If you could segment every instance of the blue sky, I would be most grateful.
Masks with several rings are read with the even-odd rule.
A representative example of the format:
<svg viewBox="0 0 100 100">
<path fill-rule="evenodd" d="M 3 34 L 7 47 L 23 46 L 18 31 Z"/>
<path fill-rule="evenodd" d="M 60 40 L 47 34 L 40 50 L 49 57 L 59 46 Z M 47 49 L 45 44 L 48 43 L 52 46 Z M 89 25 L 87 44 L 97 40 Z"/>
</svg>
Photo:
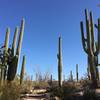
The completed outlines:
<svg viewBox="0 0 100 100">
<path fill-rule="evenodd" d="M 25 28 L 23 41 L 21 54 L 20 61 L 18 68 L 18 74 L 20 71 L 22 59 L 22 57 L 25 53 L 27 59 L 26 64 L 26 71 L 29 75 L 33 75 L 34 78 L 36 73 L 38 69 L 41 73 L 48 72 L 52 73 L 53 74 L 53 78 L 57 79 L 57 61 L 58 41 L 58 37 L 60 32 L 62 34 L 63 62 L 63 73 L 67 79 L 70 71 L 71 70 L 72 70 L 75 78 L 75 65 L 79 63 L 79 72 L 80 78 L 82 75 L 83 77 L 86 72 L 87 61 L 87 57 L 84 51 L 83 50 L 81 40 L 80 25 L 80 21 L 83 20 L 85 21 L 84 16 L 84 9 L 87 8 L 93 11 L 95 23 L 97 23 L 97 18 L 100 17 L 100 8 L 96 6 L 100 3 L 100 1 L 98 0 L 0 0 L 0 43 L 3 43 L 5 38 L 6 28 L 9 27 L 11 28 L 10 39 L 10 45 L 12 42 L 12 40 L 14 32 L 16 26 L 20 26 L 20 22 L 23 17 L 25 18 Z"/>
</svg>

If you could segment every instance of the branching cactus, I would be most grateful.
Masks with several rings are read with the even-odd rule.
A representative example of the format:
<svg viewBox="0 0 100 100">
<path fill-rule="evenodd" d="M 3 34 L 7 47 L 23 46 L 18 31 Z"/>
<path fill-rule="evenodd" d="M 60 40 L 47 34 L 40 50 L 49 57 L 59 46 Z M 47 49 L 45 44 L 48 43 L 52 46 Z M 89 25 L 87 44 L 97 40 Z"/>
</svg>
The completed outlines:
<svg viewBox="0 0 100 100">
<path fill-rule="evenodd" d="M 78 83 L 78 79 L 79 77 L 78 74 L 79 76 L 78 71 L 78 64 L 76 64 L 76 79 Z"/>
<path fill-rule="evenodd" d="M 86 38 L 84 35 L 84 30 L 83 23 L 81 20 L 80 25 L 81 29 L 82 39 L 83 48 L 86 53 L 88 57 L 89 67 L 90 65 L 90 71 L 92 83 L 92 87 L 95 88 L 99 85 L 97 83 L 97 79 L 98 75 L 97 77 L 98 73 L 97 75 L 98 72 L 98 69 L 95 63 L 96 61 L 95 57 L 98 57 L 98 55 L 100 51 L 100 19 L 98 19 L 98 26 L 97 24 L 98 28 L 97 27 L 98 31 L 97 42 L 95 42 L 94 35 L 94 26 L 92 12 L 90 12 L 90 18 L 88 18 L 88 14 L 87 10 L 85 10 L 85 14 L 86 24 Z"/>
<path fill-rule="evenodd" d="M 23 58 L 21 71 L 20 76 L 20 84 L 22 84 L 24 78 L 25 70 L 26 58 L 24 54 Z"/>
<path fill-rule="evenodd" d="M 60 88 L 62 85 L 62 40 L 60 35 L 59 39 L 58 52 L 57 59 L 58 57 L 58 84 Z"/>
<path fill-rule="evenodd" d="M 20 55 L 21 48 L 22 44 L 23 37 L 24 27 L 24 23 L 25 23 L 24 19 L 22 19 L 20 31 L 18 43 L 16 53 L 15 52 L 16 46 L 16 42 L 18 30 L 17 26 L 16 28 L 13 40 L 12 49 L 9 48 L 8 53 L 9 53 L 8 66 L 7 80 L 9 81 L 13 81 L 15 77 L 17 70 L 18 62 Z"/>
</svg>

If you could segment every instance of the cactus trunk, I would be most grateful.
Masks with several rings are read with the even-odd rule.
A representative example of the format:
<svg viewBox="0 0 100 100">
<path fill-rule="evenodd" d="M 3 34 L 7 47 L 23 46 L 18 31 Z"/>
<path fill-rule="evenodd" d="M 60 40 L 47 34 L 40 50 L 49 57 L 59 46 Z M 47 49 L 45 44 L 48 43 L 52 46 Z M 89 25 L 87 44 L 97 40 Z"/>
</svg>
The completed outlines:
<svg viewBox="0 0 100 100">
<path fill-rule="evenodd" d="M 58 56 L 57 54 L 58 60 L 58 84 L 60 88 L 62 85 L 62 42 L 61 37 L 60 35 L 59 39 L 58 52 Z"/>
<path fill-rule="evenodd" d="M 91 80 L 91 74 L 90 74 L 90 63 L 89 63 L 89 60 L 87 61 L 88 62 L 88 66 L 87 66 L 87 75 L 88 75 L 88 79 Z M 88 58 L 89 59 L 89 58 Z"/>
<path fill-rule="evenodd" d="M 24 77 L 25 72 L 25 68 L 26 58 L 24 54 L 23 59 L 22 66 L 20 76 L 20 84 L 22 84 Z"/>
<path fill-rule="evenodd" d="M 76 64 L 76 79 L 78 83 L 78 64 Z"/>
<path fill-rule="evenodd" d="M 72 70 L 70 72 L 70 81 L 73 81 L 73 77 Z"/>
</svg>

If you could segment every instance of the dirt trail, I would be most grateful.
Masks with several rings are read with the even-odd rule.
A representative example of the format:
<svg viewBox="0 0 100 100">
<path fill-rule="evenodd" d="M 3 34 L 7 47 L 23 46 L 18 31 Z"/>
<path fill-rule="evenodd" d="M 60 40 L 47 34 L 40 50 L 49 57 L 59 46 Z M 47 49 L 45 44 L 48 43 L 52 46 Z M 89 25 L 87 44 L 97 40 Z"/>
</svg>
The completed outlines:
<svg viewBox="0 0 100 100">
<path fill-rule="evenodd" d="M 48 100 L 49 98 L 49 93 L 41 92 L 41 90 L 39 91 L 40 90 L 36 91 L 38 92 L 34 91 L 36 93 L 32 94 L 25 94 L 23 98 L 21 99 L 24 100 Z M 39 94 L 38 95 L 38 93 L 39 93 Z"/>
</svg>

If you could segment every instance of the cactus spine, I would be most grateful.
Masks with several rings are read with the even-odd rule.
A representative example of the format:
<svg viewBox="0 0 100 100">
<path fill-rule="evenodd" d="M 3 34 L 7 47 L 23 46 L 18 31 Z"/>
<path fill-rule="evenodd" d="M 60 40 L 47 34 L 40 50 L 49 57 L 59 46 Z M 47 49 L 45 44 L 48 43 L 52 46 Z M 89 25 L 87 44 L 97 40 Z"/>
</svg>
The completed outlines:
<svg viewBox="0 0 100 100">
<path fill-rule="evenodd" d="M 84 37 L 84 32 L 83 23 L 81 20 L 80 25 L 81 29 L 82 39 L 83 48 L 86 53 L 88 57 L 88 61 L 90 66 L 90 71 L 92 83 L 92 87 L 95 88 L 98 86 L 97 81 L 97 71 L 98 69 L 96 65 L 95 64 L 95 59 L 96 61 L 95 56 L 98 56 L 100 49 L 100 19 L 98 19 L 98 40 L 96 43 L 94 40 L 94 25 L 93 21 L 92 12 L 90 12 L 90 19 L 88 19 L 88 13 L 86 9 L 85 11 L 86 25 L 86 34 L 87 38 Z"/>
<path fill-rule="evenodd" d="M 21 71 L 20 76 L 20 84 L 22 84 L 24 78 L 25 70 L 26 58 L 24 54 L 23 58 Z"/>
<path fill-rule="evenodd" d="M 59 39 L 58 50 L 58 56 L 57 54 L 58 62 L 58 84 L 60 88 L 62 85 L 62 40 L 60 35 Z"/>
<path fill-rule="evenodd" d="M 78 64 L 76 64 L 76 79 L 78 83 Z"/>
</svg>

